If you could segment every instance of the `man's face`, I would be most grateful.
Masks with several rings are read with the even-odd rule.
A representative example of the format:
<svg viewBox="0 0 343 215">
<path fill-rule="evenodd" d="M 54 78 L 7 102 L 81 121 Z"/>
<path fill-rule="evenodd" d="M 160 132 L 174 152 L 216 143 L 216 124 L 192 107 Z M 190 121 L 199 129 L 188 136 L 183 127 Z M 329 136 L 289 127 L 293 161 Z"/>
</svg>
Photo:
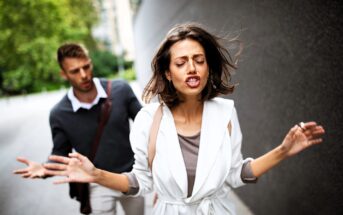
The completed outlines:
<svg viewBox="0 0 343 215">
<path fill-rule="evenodd" d="M 93 89 L 94 85 L 92 78 L 93 78 L 92 68 L 92 64 L 90 59 L 88 58 L 65 58 L 62 63 L 63 69 L 61 72 L 61 74 L 64 79 L 69 81 L 72 86 L 73 86 L 74 90 L 84 92 L 88 92 Z"/>
</svg>

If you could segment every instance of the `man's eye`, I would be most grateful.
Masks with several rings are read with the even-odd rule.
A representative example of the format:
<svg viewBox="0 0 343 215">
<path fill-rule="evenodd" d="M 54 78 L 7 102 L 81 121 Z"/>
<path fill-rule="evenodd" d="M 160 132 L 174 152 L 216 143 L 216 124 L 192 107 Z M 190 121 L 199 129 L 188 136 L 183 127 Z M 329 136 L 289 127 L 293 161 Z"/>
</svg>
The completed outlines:
<svg viewBox="0 0 343 215">
<path fill-rule="evenodd" d="M 91 65 L 90 64 L 86 64 L 88 65 L 83 66 L 83 70 L 87 70 L 90 69 Z"/>
</svg>

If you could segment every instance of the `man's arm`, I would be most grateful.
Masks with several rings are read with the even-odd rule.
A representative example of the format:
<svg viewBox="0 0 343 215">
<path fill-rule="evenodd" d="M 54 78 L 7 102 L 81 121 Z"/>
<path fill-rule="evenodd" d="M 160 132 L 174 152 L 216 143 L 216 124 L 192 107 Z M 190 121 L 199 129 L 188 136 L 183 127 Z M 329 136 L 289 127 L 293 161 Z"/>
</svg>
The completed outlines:
<svg viewBox="0 0 343 215">
<path fill-rule="evenodd" d="M 64 128 L 61 122 L 63 119 L 60 118 L 60 114 L 58 114 L 56 107 L 51 111 L 50 115 L 49 120 L 52 137 L 53 144 L 53 148 L 52 149 L 51 154 L 55 155 L 66 156 L 72 151 L 72 146 L 69 141 L 68 137 Z"/>
<path fill-rule="evenodd" d="M 129 117 L 133 120 L 134 120 L 137 114 L 140 110 L 142 107 L 141 103 L 139 101 L 133 91 L 129 84 L 125 83 L 126 84 L 125 89 L 127 98 L 126 99 L 127 103 L 127 107 L 129 115 Z"/>
</svg>

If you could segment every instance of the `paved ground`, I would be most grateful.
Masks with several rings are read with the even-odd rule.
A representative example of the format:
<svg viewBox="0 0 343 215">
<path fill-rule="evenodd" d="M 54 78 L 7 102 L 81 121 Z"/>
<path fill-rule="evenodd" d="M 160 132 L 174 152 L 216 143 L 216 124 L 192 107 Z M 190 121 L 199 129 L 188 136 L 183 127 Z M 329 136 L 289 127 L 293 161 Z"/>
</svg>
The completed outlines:
<svg viewBox="0 0 343 215">
<path fill-rule="evenodd" d="M 0 99 L 0 156 L 2 160 L 0 163 L 0 215 L 61 215 L 59 214 L 68 215 L 77 214 L 79 205 L 75 200 L 71 200 L 68 195 L 68 185 L 52 185 L 53 178 L 44 180 L 25 180 L 17 176 L 12 174 L 12 170 L 23 167 L 24 166 L 14 160 L 18 156 L 23 156 L 41 162 L 45 161 L 50 151 L 52 144 L 48 120 L 49 109 L 64 95 L 65 91 L 61 90 L 56 92 L 36 94 L 28 96 L 13 97 L 6 99 Z M 234 194 L 231 200 L 236 202 L 238 215 L 249 215 L 251 213 Z M 151 195 L 146 197 L 146 215 L 151 214 Z M 138 86 L 133 84 L 133 88 L 135 92 L 140 93 Z M 122 210 L 119 206 L 119 215 L 123 214 Z"/>
</svg>

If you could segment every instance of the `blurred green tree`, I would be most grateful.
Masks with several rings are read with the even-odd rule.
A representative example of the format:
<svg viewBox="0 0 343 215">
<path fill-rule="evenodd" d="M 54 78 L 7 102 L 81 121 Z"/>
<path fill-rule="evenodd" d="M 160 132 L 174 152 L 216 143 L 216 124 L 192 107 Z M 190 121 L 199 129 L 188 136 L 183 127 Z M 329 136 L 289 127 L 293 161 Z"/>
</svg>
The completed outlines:
<svg viewBox="0 0 343 215">
<path fill-rule="evenodd" d="M 118 61 L 117 56 L 114 55 L 108 51 L 104 50 L 95 50 L 90 53 L 91 60 L 92 58 L 94 76 L 97 77 L 105 77 L 112 76 L 116 73 L 118 73 Z"/>
<path fill-rule="evenodd" d="M 38 91 L 43 87 L 56 82 L 62 83 L 58 73 L 58 69 L 56 61 L 56 50 L 61 43 L 68 41 L 73 41 L 85 43 L 91 49 L 95 47 L 95 43 L 91 35 L 91 28 L 96 23 L 98 15 L 92 0 L 21 0 L 0 0 L 0 94 L 13 94 Z"/>
</svg>

